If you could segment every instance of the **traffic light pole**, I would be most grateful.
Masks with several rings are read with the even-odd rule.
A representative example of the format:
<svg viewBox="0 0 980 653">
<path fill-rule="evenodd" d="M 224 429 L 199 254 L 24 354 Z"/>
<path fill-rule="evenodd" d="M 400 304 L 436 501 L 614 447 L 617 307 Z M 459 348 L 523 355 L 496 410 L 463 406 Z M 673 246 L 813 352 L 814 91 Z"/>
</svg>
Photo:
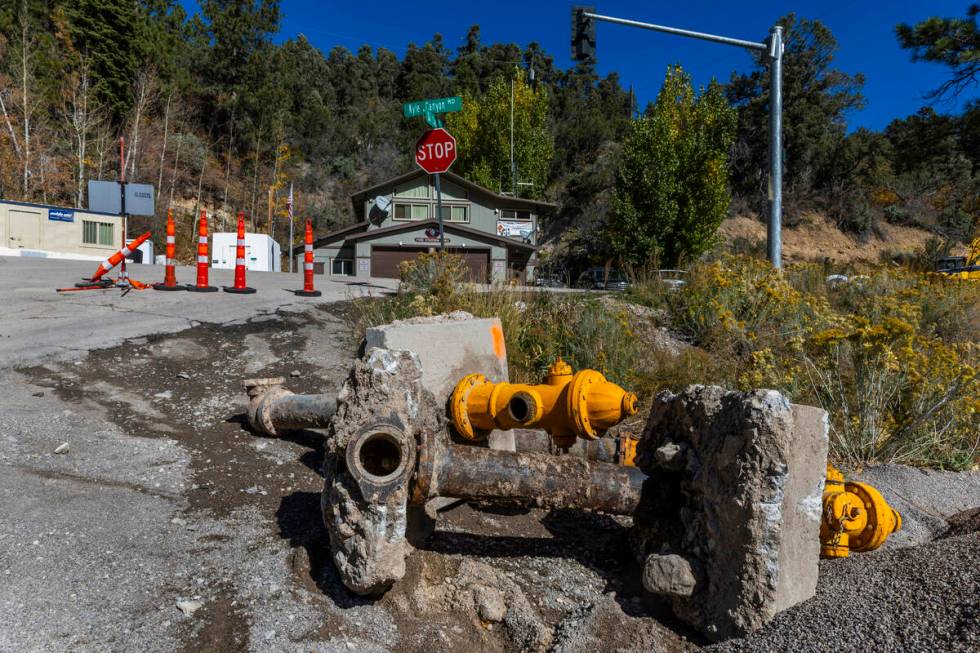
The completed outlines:
<svg viewBox="0 0 980 653">
<path fill-rule="evenodd" d="M 776 269 L 781 268 L 782 161 L 782 79 L 783 29 L 781 25 L 775 25 L 770 29 L 769 38 L 763 42 L 756 42 L 603 15 L 580 9 L 573 9 L 573 21 L 578 17 L 710 41 L 768 53 L 770 76 L 769 150 L 770 168 L 769 189 L 770 211 L 767 233 L 767 249 L 769 260 Z M 573 33 L 573 44 L 576 37 L 580 38 L 587 35 Z M 591 38 L 594 42 L 594 29 Z"/>
</svg>

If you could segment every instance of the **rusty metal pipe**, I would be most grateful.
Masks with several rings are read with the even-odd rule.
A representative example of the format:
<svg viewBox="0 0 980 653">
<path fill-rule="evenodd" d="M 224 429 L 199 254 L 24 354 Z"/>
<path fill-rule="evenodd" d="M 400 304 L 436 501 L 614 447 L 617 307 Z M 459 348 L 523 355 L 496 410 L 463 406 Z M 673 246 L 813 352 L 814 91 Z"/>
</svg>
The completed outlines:
<svg viewBox="0 0 980 653">
<path fill-rule="evenodd" d="M 277 436 L 285 431 L 309 428 L 326 428 L 337 409 L 336 394 L 297 395 L 282 387 L 285 380 L 281 377 L 268 378 L 246 380 L 243 384 L 249 396 L 248 417 L 252 428 L 269 435 Z"/>
<path fill-rule="evenodd" d="M 577 457 L 530 453 L 517 453 L 441 443 L 435 438 L 425 438 L 421 449 L 413 501 L 418 502 L 439 496 L 466 499 L 509 502 L 551 508 L 582 508 L 617 514 L 632 515 L 639 504 L 643 482 L 648 477 L 637 468 L 591 461 Z"/>
</svg>

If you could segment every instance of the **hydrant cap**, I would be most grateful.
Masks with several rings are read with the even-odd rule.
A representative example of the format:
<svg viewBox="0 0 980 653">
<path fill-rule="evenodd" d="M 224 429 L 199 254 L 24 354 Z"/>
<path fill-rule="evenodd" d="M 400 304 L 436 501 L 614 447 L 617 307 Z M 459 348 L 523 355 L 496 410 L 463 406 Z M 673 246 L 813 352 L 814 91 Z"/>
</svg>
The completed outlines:
<svg viewBox="0 0 980 653">
<path fill-rule="evenodd" d="M 572 367 L 563 361 L 561 357 L 558 357 L 555 361 L 548 369 L 547 373 L 547 377 L 572 376 Z"/>
</svg>

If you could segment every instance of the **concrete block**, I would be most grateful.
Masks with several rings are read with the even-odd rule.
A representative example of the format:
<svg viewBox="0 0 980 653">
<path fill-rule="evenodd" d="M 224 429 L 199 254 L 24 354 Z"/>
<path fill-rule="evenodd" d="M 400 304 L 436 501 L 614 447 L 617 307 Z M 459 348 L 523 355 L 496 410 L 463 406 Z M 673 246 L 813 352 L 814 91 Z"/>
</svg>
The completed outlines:
<svg viewBox="0 0 980 653">
<path fill-rule="evenodd" d="M 776 391 L 731 392 L 718 387 L 691 386 L 678 395 L 663 393 L 656 398 L 637 450 L 637 463 L 651 478 L 634 521 L 641 555 L 648 561 L 651 581 L 646 589 L 669 596 L 675 613 L 713 640 L 743 635 L 762 627 L 779 612 L 814 596 L 818 572 L 821 501 L 828 444 L 827 413 L 817 408 L 792 405 Z M 694 575 L 693 591 L 684 583 L 675 583 L 679 569 Z M 668 558 L 672 575 L 663 571 Z M 672 591 L 674 584 L 686 591 Z"/>
<path fill-rule="evenodd" d="M 423 385 L 432 392 L 438 402 L 444 406 L 457 382 L 467 374 L 480 373 L 493 382 L 509 381 L 505 340 L 501 323 L 498 318 L 476 318 L 465 311 L 457 311 L 450 314 L 396 321 L 390 324 L 369 328 L 366 333 L 366 350 L 375 347 L 394 351 L 405 350 L 415 352 L 421 362 Z M 492 448 L 515 451 L 514 434 L 508 431 L 492 433 L 487 444 Z"/>
</svg>

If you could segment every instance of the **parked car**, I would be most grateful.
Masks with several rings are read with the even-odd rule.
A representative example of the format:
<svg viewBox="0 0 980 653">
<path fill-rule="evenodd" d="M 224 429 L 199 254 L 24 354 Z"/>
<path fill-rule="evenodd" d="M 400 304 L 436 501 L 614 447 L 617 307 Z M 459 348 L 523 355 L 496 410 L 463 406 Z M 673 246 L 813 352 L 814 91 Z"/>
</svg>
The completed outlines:
<svg viewBox="0 0 980 653">
<path fill-rule="evenodd" d="M 607 276 L 605 268 L 601 267 L 595 267 L 587 270 L 580 275 L 576 283 L 577 288 L 601 290 L 625 291 L 631 286 L 622 272 L 616 269 L 610 269 Z"/>
<path fill-rule="evenodd" d="M 534 284 L 540 287 L 559 288 L 563 288 L 567 286 L 562 275 L 552 274 L 537 274 Z"/>
</svg>

